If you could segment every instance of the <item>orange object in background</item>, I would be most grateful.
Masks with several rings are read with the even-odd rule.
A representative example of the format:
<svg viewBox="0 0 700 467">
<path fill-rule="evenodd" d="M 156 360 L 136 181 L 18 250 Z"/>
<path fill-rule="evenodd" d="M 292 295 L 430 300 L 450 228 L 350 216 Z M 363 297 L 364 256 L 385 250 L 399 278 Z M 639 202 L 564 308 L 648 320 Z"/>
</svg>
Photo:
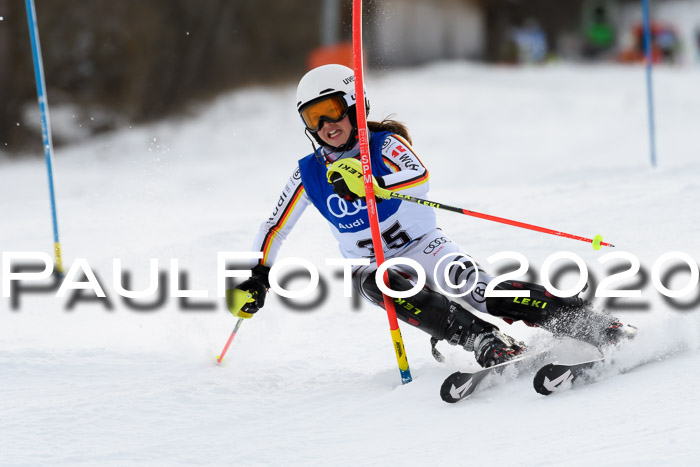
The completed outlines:
<svg viewBox="0 0 700 467">
<path fill-rule="evenodd" d="M 309 70 L 327 64 L 340 64 L 352 68 L 353 66 L 353 50 L 351 42 L 345 42 L 330 46 L 319 47 L 311 52 L 307 60 L 307 66 Z"/>
<path fill-rule="evenodd" d="M 676 60 L 678 51 L 680 46 L 680 40 L 678 34 L 672 26 L 665 24 L 656 22 L 652 22 L 650 26 L 651 40 L 651 49 L 652 63 L 656 64 L 663 63 L 672 63 Z M 619 56 L 619 61 L 626 63 L 637 63 L 645 61 L 644 37 L 644 29 L 642 24 L 637 24 L 631 28 L 630 32 L 634 45 L 629 49 L 622 51 Z"/>
</svg>

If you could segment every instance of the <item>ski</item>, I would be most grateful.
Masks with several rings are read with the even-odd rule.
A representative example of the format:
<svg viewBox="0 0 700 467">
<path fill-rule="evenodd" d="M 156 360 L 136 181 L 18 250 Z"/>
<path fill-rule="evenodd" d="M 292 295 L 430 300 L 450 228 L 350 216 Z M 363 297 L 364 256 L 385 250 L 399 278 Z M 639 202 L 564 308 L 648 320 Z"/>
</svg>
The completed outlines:
<svg viewBox="0 0 700 467">
<path fill-rule="evenodd" d="M 448 403 L 456 403 L 470 396 L 479 386 L 486 377 L 492 374 L 500 374 L 508 367 L 512 366 L 517 368 L 522 362 L 530 360 L 545 353 L 546 352 L 538 352 L 519 357 L 501 364 L 471 372 L 456 372 L 447 377 L 442 384 L 440 389 L 440 393 L 442 400 Z"/>
<path fill-rule="evenodd" d="M 595 366 L 605 364 L 605 357 L 569 365 L 563 364 L 556 364 L 550 363 L 540 368 L 535 375 L 533 379 L 533 385 L 536 392 L 543 395 L 547 395 L 570 388 L 576 380 L 590 380 L 588 371 Z"/>
<path fill-rule="evenodd" d="M 611 355 L 568 365 L 552 363 L 545 365 L 538 370 L 533 379 L 533 384 L 535 391 L 546 396 L 556 392 L 560 392 L 582 383 L 589 384 L 616 374 L 623 374 L 645 365 L 666 360 L 682 351 L 685 347 L 679 347 L 669 351 L 636 361 L 627 363 Z"/>
</svg>

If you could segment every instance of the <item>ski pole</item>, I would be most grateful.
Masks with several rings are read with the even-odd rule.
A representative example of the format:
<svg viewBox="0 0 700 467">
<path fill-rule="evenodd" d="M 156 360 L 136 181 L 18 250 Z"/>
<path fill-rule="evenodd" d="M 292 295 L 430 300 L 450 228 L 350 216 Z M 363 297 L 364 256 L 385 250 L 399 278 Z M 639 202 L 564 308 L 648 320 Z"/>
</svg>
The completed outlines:
<svg viewBox="0 0 700 467">
<path fill-rule="evenodd" d="M 217 356 L 217 362 L 220 363 L 222 362 L 226 353 L 243 321 L 243 318 L 239 318 L 228 340 L 219 356 Z"/>
<path fill-rule="evenodd" d="M 60 278 L 65 274 L 62 263 L 61 247 L 59 239 L 56 202 L 55 200 L 52 164 L 53 156 L 53 147 L 51 135 L 51 131 L 42 59 L 34 0 L 26 0 L 26 6 L 34 68 L 38 103 L 41 116 L 42 131 L 44 151 L 48 175 L 49 189 L 53 227 L 55 272 Z"/>
<path fill-rule="evenodd" d="M 614 245 L 603 241 L 602 235 L 597 235 L 592 239 L 538 226 L 517 221 L 456 207 L 444 204 L 422 199 L 380 188 L 379 190 L 375 189 L 376 195 L 387 199 L 394 198 L 438 209 L 441 209 L 483 219 L 535 231 L 581 241 L 592 244 L 594 250 L 598 250 L 603 246 L 614 247 Z"/>
</svg>

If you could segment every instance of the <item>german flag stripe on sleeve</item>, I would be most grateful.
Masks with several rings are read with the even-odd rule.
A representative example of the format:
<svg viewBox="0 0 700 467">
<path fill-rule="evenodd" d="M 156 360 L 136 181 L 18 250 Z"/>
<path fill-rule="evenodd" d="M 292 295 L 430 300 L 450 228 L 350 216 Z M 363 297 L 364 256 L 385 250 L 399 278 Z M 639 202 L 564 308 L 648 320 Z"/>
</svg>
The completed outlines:
<svg viewBox="0 0 700 467">
<path fill-rule="evenodd" d="M 278 233 L 284 226 L 299 200 L 304 192 L 304 188 L 303 184 L 300 184 L 295 191 L 290 201 L 282 213 L 278 221 L 274 226 L 270 228 L 264 239 L 262 248 L 263 256 L 261 260 L 261 264 L 267 264 L 268 254 L 275 239 Z"/>
<path fill-rule="evenodd" d="M 409 188 L 420 185 L 428 181 L 429 177 L 429 173 L 426 169 L 421 175 L 394 185 L 387 185 L 385 189 L 397 190 Z"/>
<path fill-rule="evenodd" d="M 383 156 L 383 160 L 385 164 L 386 165 L 395 173 L 400 171 L 400 167 L 396 164 L 389 158 L 385 156 Z"/>
</svg>

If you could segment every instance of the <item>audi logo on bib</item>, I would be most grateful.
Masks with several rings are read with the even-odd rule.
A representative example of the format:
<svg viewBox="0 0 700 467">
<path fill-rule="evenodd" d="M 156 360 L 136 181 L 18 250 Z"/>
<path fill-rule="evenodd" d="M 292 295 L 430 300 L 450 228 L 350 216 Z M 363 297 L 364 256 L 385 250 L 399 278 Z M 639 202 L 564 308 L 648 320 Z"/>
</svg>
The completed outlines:
<svg viewBox="0 0 700 467">
<path fill-rule="evenodd" d="M 366 210 L 368 208 L 359 199 L 351 203 L 348 202 L 336 194 L 333 194 L 327 198 L 327 207 L 330 213 L 337 218 L 341 218 L 349 215 L 350 216 L 357 214 L 362 210 Z"/>
</svg>

